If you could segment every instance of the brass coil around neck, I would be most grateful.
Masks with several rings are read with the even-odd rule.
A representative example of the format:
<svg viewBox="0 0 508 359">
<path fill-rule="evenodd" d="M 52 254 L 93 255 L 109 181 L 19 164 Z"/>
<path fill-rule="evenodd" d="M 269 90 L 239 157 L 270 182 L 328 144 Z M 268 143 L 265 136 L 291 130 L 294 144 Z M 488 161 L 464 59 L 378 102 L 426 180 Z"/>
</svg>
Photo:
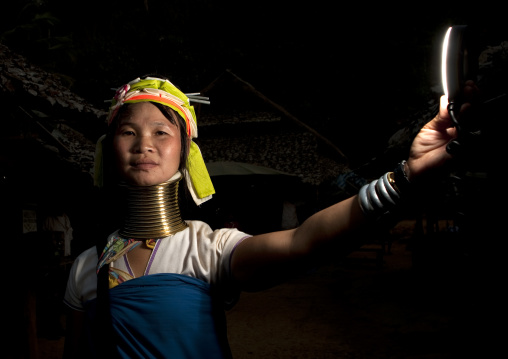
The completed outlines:
<svg viewBox="0 0 508 359">
<path fill-rule="evenodd" d="M 174 234 L 187 228 L 187 224 L 181 217 L 178 200 L 178 185 L 181 178 L 181 174 L 177 179 L 171 179 L 161 184 L 152 186 L 135 186 L 124 183 L 119 184 L 125 205 L 124 214 L 119 232 L 119 235 L 126 238 L 141 239 L 156 239 L 166 237 Z"/>
</svg>

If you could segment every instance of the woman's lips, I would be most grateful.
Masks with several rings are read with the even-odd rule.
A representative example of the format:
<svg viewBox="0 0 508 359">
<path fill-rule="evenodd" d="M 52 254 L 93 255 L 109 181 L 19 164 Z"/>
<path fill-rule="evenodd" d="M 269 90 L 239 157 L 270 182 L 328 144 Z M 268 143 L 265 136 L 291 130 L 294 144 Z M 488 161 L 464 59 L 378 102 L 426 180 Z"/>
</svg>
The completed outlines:
<svg viewBox="0 0 508 359">
<path fill-rule="evenodd" d="M 157 166 L 157 164 L 155 161 L 147 160 L 140 160 L 142 161 L 137 161 L 130 165 L 133 165 L 131 166 L 137 169 L 149 169 L 153 168 Z"/>
</svg>

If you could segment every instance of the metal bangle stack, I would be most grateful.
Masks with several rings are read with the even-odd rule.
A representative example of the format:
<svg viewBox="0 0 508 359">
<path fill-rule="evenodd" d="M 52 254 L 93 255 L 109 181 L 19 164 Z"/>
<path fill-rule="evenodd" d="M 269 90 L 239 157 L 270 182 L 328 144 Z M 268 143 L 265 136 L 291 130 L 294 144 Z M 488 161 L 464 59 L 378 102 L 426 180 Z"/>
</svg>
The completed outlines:
<svg viewBox="0 0 508 359">
<path fill-rule="evenodd" d="M 403 196 L 408 190 L 410 184 L 404 172 L 404 166 L 406 161 L 402 161 L 398 166 L 394 172 L 388 172 L 379 178 L 364 186 L 360 189 L 359 196 L 359 203 L 362 210 L 367 217 L 372 219 L 379 220 L 390 214 L 394 210 L 396 206 L 402 202 Z"/>
</svg>

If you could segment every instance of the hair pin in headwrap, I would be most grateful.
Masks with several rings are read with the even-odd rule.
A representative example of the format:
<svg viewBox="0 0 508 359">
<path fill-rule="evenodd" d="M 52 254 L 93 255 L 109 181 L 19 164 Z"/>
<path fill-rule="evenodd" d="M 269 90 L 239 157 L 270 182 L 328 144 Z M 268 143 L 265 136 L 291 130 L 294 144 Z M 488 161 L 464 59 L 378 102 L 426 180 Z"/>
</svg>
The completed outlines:
<svg viewBox="0 0 508 359">
<path fill-rule="evenodd" d="M 189 102 L 193 102 L 206 104 L 210 104 L 209 97 L 201 96 L 201 93 L 187 93 L 183 95 L 185 95 L 188 97 L 189 101 Z M 109 100 L 104 100 L 105 103 L 108 103 L 113 102 L 113 99 L 107 99 Z M 110 88 L 110 90 L 115 91 L 119 90 L 116 88 Z"/>
<path fill-rule="evenodd" d="M 210 104 L 209 97 L 199 96 L 202 94 L 198 93 L 188 93 L 190 94 L 185 94 L 188 98 L 190 102 L 193 102 L 206 104 Z"/>
</svg>

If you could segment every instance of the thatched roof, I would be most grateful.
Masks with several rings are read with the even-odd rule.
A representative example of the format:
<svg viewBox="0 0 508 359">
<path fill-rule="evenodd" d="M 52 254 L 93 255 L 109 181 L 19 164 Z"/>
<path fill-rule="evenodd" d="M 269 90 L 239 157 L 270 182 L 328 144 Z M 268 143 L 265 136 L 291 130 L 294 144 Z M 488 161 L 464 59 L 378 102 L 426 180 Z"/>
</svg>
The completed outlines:
<svg viewBox="0 0 508 359">
<path fill-rule="evenodd" d="M 0 44 L 0 65 L 2 70 L 0 74 L 0 92 L 7 94 L 14 94 L 25 97 L 32 96 L 33 101 L 41 103 L 46 102 L 55 110 L 68 109 L 80 113 L 89 114 L 98 118 L 105 115 L 104 111 L 96 108 L 83 98 L 70 91 L 69 88 L 63 85 L 59 77 L 40 68 L 32 64 L 24 57 L 12 51 L 4 45 Z"/>
<path fill-rule="evenodd" d="M 51 157 L 68 164 L 74 171 L 88 173 L 91 177 L 93 169 L 93 158 L 95 147 L 95 140 L 93 131 L 87 134 L 83 129 L 99 129 L 105 115 L 104 111 L 96 108 L 86 100 L 70 91 L 57 76 L 31 64 L 27 59 L 0 44 L 0 99 L 8 117 L 6 121 L 8 130 L 2 134 L 3 143 L 11 149 L 18 148 L 25 148 L 38 143 L 40 150 L 30 156 L 36 162 L 39 155 L 48 154 L 46 161 Z M 15 162 L 10 159 L 1 159 L 4 161 Z M 13 151 L 13 155 L 19 152 Z"/>
</svg>

